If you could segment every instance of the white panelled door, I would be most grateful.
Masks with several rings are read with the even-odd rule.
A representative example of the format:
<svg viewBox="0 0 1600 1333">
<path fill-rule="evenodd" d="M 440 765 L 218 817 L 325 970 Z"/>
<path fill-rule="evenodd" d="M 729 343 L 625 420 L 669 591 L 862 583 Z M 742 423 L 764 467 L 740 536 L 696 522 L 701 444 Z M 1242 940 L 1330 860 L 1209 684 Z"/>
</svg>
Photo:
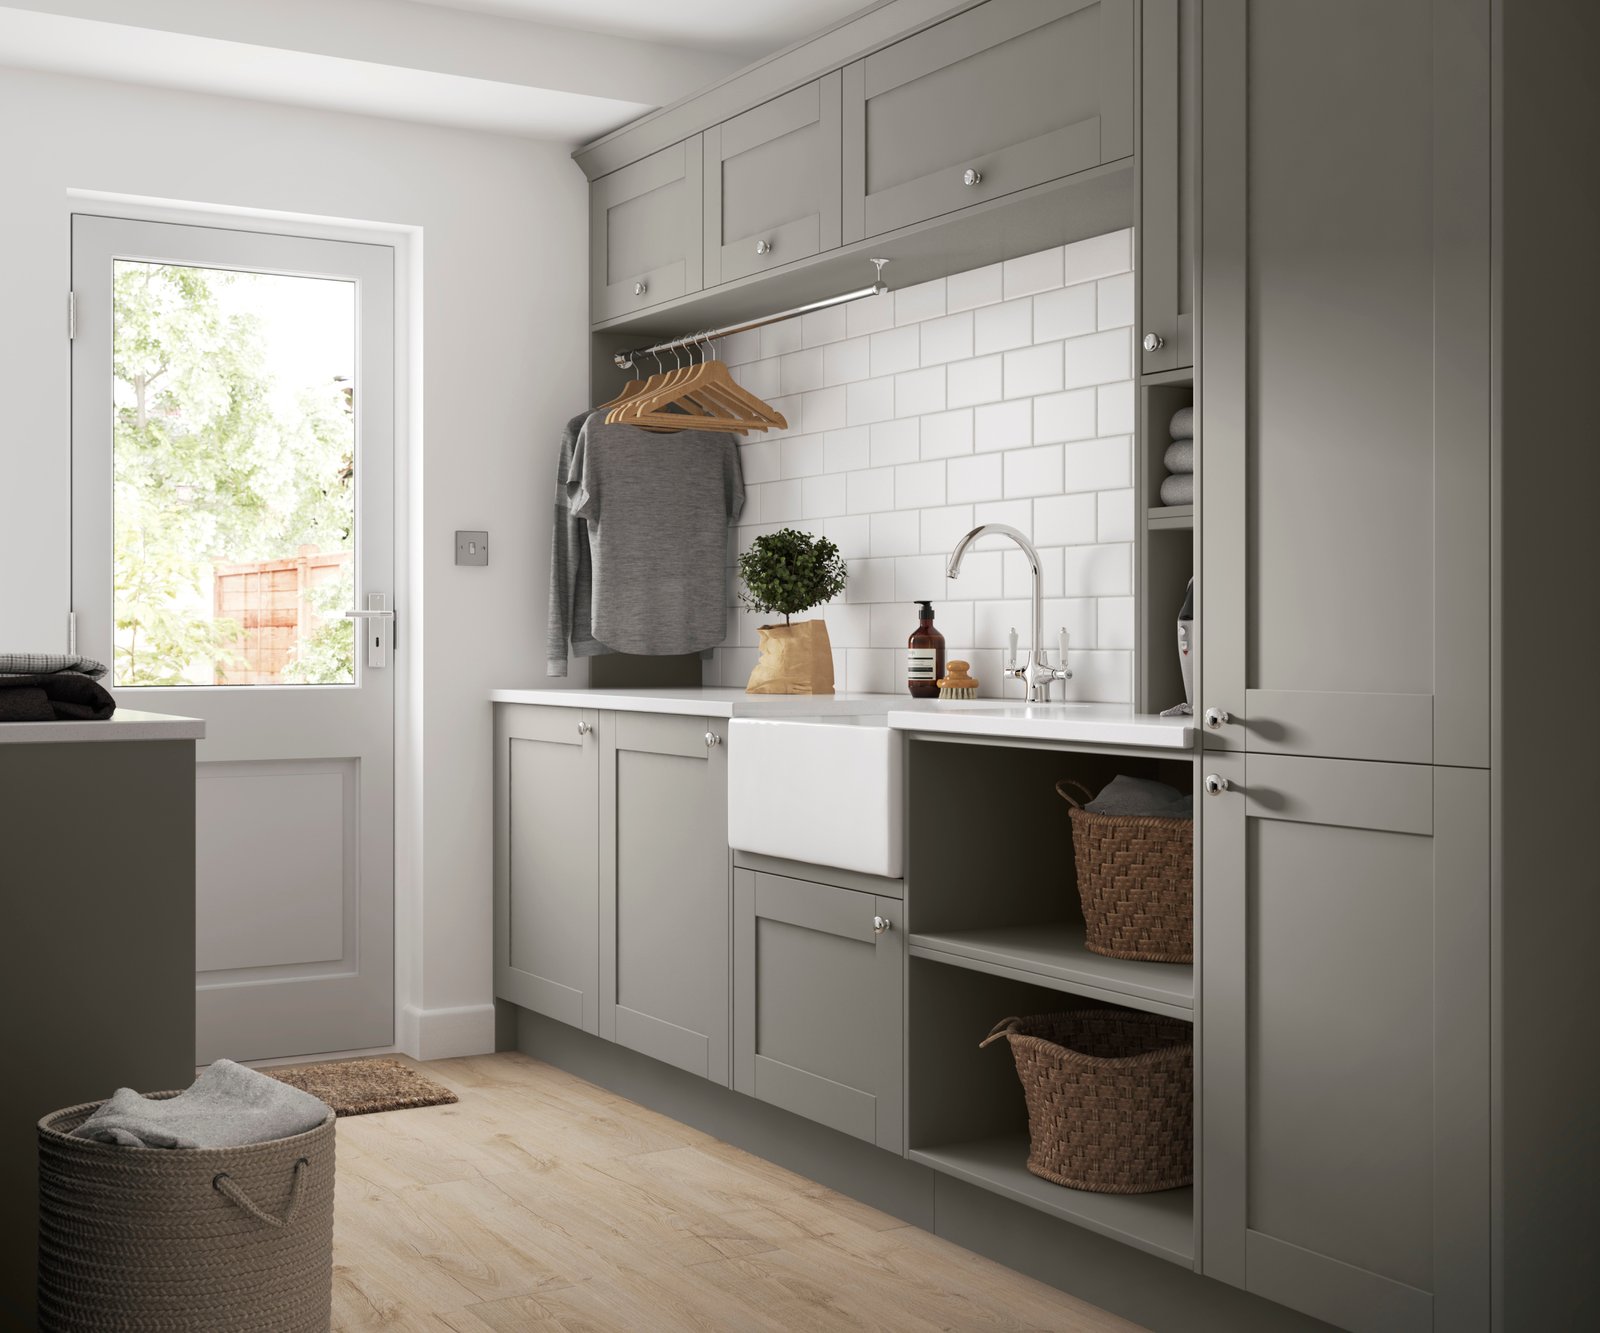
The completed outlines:
<svg viewBox="0 0 1600 1333">
<path fill-rule="evenodd" d="M 207 723 L 197 754 L 197 1061 L 268 1058 L 391 1045 L 393 1039 L 395 404 L 394 250 L 387 246 L 81 214 L 73 219 L 73 592 L 78 652 L 111 664 L 107 682 L 123 706 L 199 716 Z M 139 867 L 128 867 L 129 913 L 138 913 Z"/>
</svg>

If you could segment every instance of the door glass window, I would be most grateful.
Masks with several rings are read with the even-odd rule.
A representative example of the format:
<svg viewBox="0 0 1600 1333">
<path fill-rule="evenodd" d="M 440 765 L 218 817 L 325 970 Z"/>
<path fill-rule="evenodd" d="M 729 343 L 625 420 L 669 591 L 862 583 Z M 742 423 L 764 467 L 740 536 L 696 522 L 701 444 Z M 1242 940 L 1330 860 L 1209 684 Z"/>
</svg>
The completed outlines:
<svg viewBox="0 0 1600 1333">
<path fill-rule="evenodd" d="M 354 684 L 354 624 L 341 613 L 355 604 L 356 285 L 350 281 L 123 260 L 113 265 L 113 359 L 114 683 L 119 686 Z"/>
</svg>

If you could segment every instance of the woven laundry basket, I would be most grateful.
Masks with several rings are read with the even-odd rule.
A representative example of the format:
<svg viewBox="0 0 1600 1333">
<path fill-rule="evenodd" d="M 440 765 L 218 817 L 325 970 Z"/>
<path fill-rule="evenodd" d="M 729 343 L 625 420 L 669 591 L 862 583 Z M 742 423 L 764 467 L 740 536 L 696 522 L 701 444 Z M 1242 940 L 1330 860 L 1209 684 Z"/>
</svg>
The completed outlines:
<svg viewBox="0 0 1600 1333">
<path fill-rule="evenodd" d="M 1026 1100 L 1030 1135 L 1029 1172 L 1057 1184 L 1087 1191 L 1121 1194 L 1153 1192 L 1191 1184 L 1193 1177 L 1193 1030 L 1183 1021 L 1137 1011 L 1095 1007 L 1025 1018 L 1009 1018 L 996 1025 L 981 1046 L 1007 1038 Z"/>
<path fill-rule="evenodd" d="M 1105 956 L 1150 962 L 1187 963 L 1193 962 L 1193 820 L 1188 818 L 1108 815 L 1088 811 L 1083 804 L 1093 797 L 1083 784 L 1064 780 L 1057 782 L 1056 791 L 1069 804 L 1078 891 L 1085 921 L 1085 948 Z"/>
<path fill-rule="evenodd" d="M 319 1127 L 294 1137 L 228 1149 L 142 1149 L 71 1137 L 70 1133 L 101 1105 L 98 1101 L 57 1111 L 38 1123 L 40 1192 L 39 1329 L 52 1333 L 328 1333 L 331 1317 L 335 1118 L 331 1112 Z"/>
</svg>

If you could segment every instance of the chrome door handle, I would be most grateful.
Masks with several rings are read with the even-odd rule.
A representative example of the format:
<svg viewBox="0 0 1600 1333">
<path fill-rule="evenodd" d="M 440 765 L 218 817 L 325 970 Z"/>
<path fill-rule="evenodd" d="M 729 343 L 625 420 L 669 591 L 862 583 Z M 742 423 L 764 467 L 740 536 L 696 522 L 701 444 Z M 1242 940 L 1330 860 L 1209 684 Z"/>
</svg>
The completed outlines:
<svg viewBox="0 0 1600 1333">
<path fill-rule="evenodd" d="M 1155 352 L 1165 345 L 1165 341 L 1162 336 L 1153 332 L 1144 335 L 1142 342 L 1143 350 L 1147 352 Z"/>
<path fill-rule="evenodd" d="M 343 617 L 351 619 L 392 620 L 396 617 L 394 610 L 366 609 L 344 610 Z"/>
<path fill-rule="evenodd" d="M 580 720 L 577 724 L 577 730 L 580 737 L 585 736 L 592 730 L 592 724 L 585 720 Z"/>
<path fill-rule="evenodd" d="M 887 918 L 880 915 L 875 915 L 873 920 L 874 936 L 880 936 L 892 928 L 892 922 Z"/>
<path fill-rule="evenodd" d="M 361 631 L 360 637 L 364 637 L 366 642 L 366 666 L 371 669 L 387 669 L 390 642 L 395 633 L 381 628 L 382 622 L 395 622 L 395 611 L 387 606 L 387 594 L 371 593 L 366 595 L 367 606 L 345 610 L 343 616 L 354 621 L 377 622 Z"/>
<path fill-rule="evenodd" d="M 1228 779 L 1216 774 L 1208 774 L 1203 781 L 1207 793 L 1214 796 L 1231 789 L 1231 784 Z"/>
<path fill-rule="evenodd" d="M 1226 709 L 1208 708 L 1204 715 L 1204 721 L 1207 729 L 1216 730 L 1231 721 L 1231 715 Z"/>
<path fill-rule="evenodd" d="M 643 281 L 639 281 L 634 284 L 633 291 L 634 295 L 641 296 L 647 293 L 648 289 L 648 284 Z"/>
<path fill-rule="evenodd" d="M 757 242 L 755 248 L 757 255 L 765 255 L 772 252 L 774 248 L 772 243 L 764 239 Z"/>
<path fill-rule="evenodd" d="M 714 747 L 720 745 L 722 740 L 721 735 L 709 730 L 705 734 L 705 743 L 708 748 Z"/>
<path fill-rule="evenodd" d="M 983 177 L 981 171 L 975 168 L 968 167 L 964 172 L 962 178 L 962 183 L 968 187 L 974 187 L 981 183 Z"/>
</svg>

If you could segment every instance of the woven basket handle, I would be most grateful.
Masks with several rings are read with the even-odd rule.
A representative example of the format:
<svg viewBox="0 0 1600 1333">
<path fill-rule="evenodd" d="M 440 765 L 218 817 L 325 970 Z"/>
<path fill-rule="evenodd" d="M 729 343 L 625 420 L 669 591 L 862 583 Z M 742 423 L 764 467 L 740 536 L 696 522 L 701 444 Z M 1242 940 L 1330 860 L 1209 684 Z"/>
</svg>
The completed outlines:
<svg viewBox="0 0 1600 1333">
<path fill-rule="evenodd" d="M 305 1179 L 309 1172 L 309 1160 L 302 1156 L 295 1164 L 290 1201 L 282 1218 L 272 1216 L 254 1202 L 232 1178 L 227 1172 L 214 1176 L 213 1187 L 240 1208 L 260 1222 L 273 1228 L 280 1229 L 291 1224 L 299 1208 L 303 1193 Z"/>
<path fill-rule="evenodd" d="M 1021 1023 L 1020 1017 L 1013 1016 L 1003 1020 L 994 1026 L 990 1033 L 980 1044 L 980 1049 L 985 1048 L 1002 1037 L 1009 1037 Z"/>
<path fill-rule="evenodd" d="M 1082 782 L 1072 779 L 1061 779 L 1055 785 L 1055 791 L 1075 809 L 1083 809 L 1086 803 L 1094 799 L 1094 793 Z M 1084 797 L 1082 801 L 1074 797 L 1069 788 L 1074 789 Z"/>
</svg>

